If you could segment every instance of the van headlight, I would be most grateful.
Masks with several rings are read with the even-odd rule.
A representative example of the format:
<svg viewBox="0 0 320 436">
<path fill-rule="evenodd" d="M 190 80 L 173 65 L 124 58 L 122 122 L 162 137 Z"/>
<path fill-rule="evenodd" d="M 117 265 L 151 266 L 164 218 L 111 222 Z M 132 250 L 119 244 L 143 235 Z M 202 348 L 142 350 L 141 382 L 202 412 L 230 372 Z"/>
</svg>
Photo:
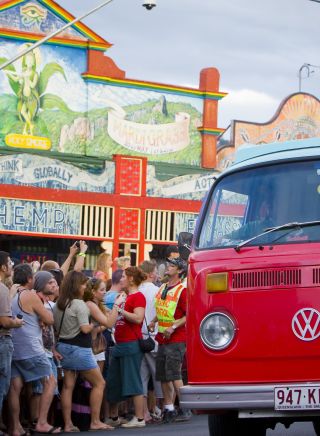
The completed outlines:
<svg viewBox="0 0 320 436">
<path fill-rule="evenodd" d="M 235 325 L 233 321 L 230 317 L 223 313 L 216 312 L 208 315 L 202 320 L 200 327 L 200 334 L 202 342 L 209 348 L 215 350 L 221 350 L 227 348 L 233 340 L 235 336 Z"/>
</svg>

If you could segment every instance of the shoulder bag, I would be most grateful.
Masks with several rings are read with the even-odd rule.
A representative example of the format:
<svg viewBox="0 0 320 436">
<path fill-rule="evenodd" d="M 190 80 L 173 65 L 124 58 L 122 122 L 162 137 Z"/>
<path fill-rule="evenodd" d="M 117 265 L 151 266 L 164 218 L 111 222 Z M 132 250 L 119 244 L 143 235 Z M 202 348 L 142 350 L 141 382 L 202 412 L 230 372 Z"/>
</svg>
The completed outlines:
<svg viewBox="0 0 320 436">
<path fill-rule="evenodd" d="M 138 339 L 140 350 L 144 353 L 148 353 L 154 350 L 155 348 L 155 342 L 152 338 L 148 329 L 147 330 L 148 334 L 148 338 L 145 339 L 143 338 Z M 147 327 L 146 319 L 144 316 L 144 321 Z"/>
<path fill-rule="evenodd" d="M 93 339 L 92 340 L 92 346 L 93 354 L 95 354 L 95 355 L 105 351 L 107 347 L 107 343 L 104 335 L 102 332 L 98 332 L 95 338 Z"/>
</svg>

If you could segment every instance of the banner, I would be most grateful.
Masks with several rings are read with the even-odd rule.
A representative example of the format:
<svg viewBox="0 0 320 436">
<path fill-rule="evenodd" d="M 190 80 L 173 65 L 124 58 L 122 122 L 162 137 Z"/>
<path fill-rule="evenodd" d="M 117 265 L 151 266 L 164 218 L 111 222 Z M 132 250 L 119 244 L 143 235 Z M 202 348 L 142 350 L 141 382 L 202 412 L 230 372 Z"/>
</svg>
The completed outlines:
<svg viewBox="0 0 320 436">
<path fill-rule="evenodd" d="M 187 147 L 190 143 L 189 129 L 190 125 L 190 115 L 186 113 L 182 112 L 175 114 L 175 123 L 159 124 L 143 124 L 130 121 L 124 119 L 125 115 L 125 111 L 111 110 L 108 115 L 108 133 L 112 139 L 121 145 L 133 151 L 148 155 L 156 155 L 170 153 L 179 151 Z"/>
</svg>

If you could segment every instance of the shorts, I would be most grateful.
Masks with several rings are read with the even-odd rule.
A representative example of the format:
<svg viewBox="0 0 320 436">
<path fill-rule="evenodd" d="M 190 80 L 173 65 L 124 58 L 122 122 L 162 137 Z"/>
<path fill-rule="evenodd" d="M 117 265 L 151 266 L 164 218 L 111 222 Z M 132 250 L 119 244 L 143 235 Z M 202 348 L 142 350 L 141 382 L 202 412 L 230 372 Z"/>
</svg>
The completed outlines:
<svg viewBox="0 0 320 436">
<path fill-rule="evenodd" d="M 107 400 L 111 403 L 117 403 L 123 401 L 129 397 L 140 395 L 143 395 L 143 389 L 140 371 L 141 363 L 143 356 L 143 354 L 140 349 L 138 341 L 132 341 L 134 342 L 119 343 L 114 346 L 112 352 L 112 356 L 107 377 Z"/>
<path fill-rule="evenodd" d="M 63 356 L 61 363 L 62 368 L 66 370 L 81 371 L 85 371 L 93 369 L 98 367 L 97 362 L 95 358 L 91 348 L 79 347 L 79 346 L 58 342 L 56 346 L 56 350 Z"/>
<path fill-rule="evenodd" d="M 49 360 L 46 354 L 41 354 L 43 355 L 33 357 L 28 359 L 20 360 L 13 360 L 11 368 L 11 378 L 21 377 L 25 382 L 31 382 L 37 380 L 41 380 L 42 378 L 49 377 L 54 374 Z"/>
<path fill-rule="evenodd" d="M 43 384 L 41 380 L 36 380 L 32 382 L 32 393 L 35 395 L 41 395 L 43 392 Z M 57 379 L 58 375 L 57 372 L 57 367 L 54 361 L 53 357 L 49 357 L 47 354 L 47 357 L 49 361 L 50 362 L 54 377 L 57 383 Z M 55 389 L 54 395 L 58 395 L 59 393 L 57 385 Z"/>
<path fill-rule="evenodd" d="M 152 352 L 144 354 L 141 365 L 141 376 L 143 387 L 144 396 L 147 396 L 149 388 L 149 381 L 152 380 L 152 387 L 155 392 L 156 398 L 163 398 L 163 395 L 160 382 L 155 380 L 156 368 L 156 353 Z"/>
<path fill-rule="evenodd" d="M 159 345 L 159 346 L 156 358 L 156 380 L 162 382 L 167 382 L 177 380 L 182 380 L 182 376 L 181 369 L 184 356 L 186 348 L 185 343 L 181 342 L 173 343 Z"/>
<path fill-rule="evenodd" d="M 97 354 L 94 354 L 95 360 L 98 362 L 104 361 L 106 360 L 105 351 L 102 352 Z"/>
<path fill-rule="evenodd" d="M 1 413 L 3 401 L 6 396 L 9 389 L 10 384 L 11 368 L 11 364 L 13 351 L 13 347 L 12 338 L 9 336 L 1 336 L 0 339 L 0 411 Z"/>
</svg>

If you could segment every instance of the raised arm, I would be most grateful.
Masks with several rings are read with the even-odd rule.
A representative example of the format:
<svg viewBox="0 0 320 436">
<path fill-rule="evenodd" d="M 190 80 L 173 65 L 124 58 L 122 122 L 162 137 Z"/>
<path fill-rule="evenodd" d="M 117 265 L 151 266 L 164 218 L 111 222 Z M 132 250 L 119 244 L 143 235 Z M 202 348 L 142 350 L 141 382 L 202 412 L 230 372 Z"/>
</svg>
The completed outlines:
<svg viewBox="0 0 320 436">
<path fill-rule="evenodd" d="M 64 275 L 65 276 L 68 272 L 69 271 L 72 260 L 78 251 L 78 246 L 77 248 L 76 243 L 75 243 L 70 247 L 69 251 L 70 251 L 68 256 L 67 258 L 61 267 L 61 269 Z"/>
<path fill-rule="evenodd" d="M 84 268 L 86 253 L 88 246 L 85 241 L 80 240 L 80 249 L 77 257 L 76 260 L 74 268 L 75 271 L 81 272 Z"/>
</svg>

